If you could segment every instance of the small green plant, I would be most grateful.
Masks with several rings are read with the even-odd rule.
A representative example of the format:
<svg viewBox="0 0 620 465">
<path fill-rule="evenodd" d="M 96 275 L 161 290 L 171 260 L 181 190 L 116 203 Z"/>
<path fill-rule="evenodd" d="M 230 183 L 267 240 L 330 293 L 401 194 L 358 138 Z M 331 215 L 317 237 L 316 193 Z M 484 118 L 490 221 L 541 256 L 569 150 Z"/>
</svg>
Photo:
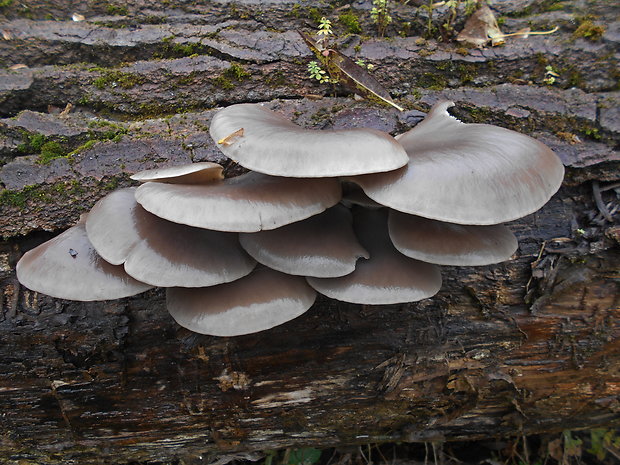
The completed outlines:
<svg viewBox="0 0 620 465">
<path fill-rule="evenodd" d="M 388 26 L 392 22 L 392 18 L 389 13 L 389 0 L 373 0 L 373 7 L 371 10 L 370 14 L 373 21 L 377 26 L 377 31 L 379 36 L 383 37 Z"/>
<path fill-rule="evenodd" d="M 321 450 L 313 448 L 302 448 L 300 449 L 295 449 L 291 450 L 288 456 L 288 465 L 312 465 L 316 464 L 319 460 L 321 455 Z"/>
<path fill-rule="evenodd" d="M 37 163 L 42 164 L 49 164 L 53 160 L 59 158 L 63 158 L 67 156 L 67 155 L 62 146 L 58 142 L 54 141 L 48 141 L 41 146 L 41 151 Z"/>
<path fill-rule="evenodd" d="M 318 80 L 321 83 L 327 83 L 332 82 L 326 71 L 321 68 L 317 61 L 309 62 L 307 67 L 310 78 Z"/>
<path fill-rule="evenodd" d="M 332 24 L 330 20 L 324 17 L 322 17 L 319 22 L 317 34 L 318 38 L 317 39 L 317 43 L 325 49 L 329 48 L 329 43 L 333 35 Z"/>
<path fill-rule="evenodd" d="M 554 69 L 551 65 L 547 65 L 545 69 L 546 69 L 545 76 L 542 81 L 547 85 L 552 85 L 556 82 L 556 78 L 560 76 Z"/>
<path fill-rule="evenodd" d="M 370 63 L 366 63 L 365 60 L 361 59 L 357 59 L 355 62 L 357 65 L 369 70 L 370 71 L 372 71 L 375 67 L 374 65 Z"/>
</svg>

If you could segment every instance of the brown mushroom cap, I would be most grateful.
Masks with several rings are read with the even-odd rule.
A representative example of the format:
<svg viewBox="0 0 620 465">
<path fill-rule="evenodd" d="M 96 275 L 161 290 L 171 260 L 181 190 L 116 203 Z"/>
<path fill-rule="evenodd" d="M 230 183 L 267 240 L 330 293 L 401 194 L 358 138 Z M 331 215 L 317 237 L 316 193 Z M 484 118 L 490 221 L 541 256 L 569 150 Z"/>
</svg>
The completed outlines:
<svg viewBox="0 0 620 465">
<path fill-rule="evenodd" d="M 158 182 L 188 184 L 198 184 L 207 182 L 218 179 L 223 179 L 222 171 L 223 167 L 219 164 L 208 162 L 201 162 L 163 168 L 159 168 L 141 171 L 131 176 L 131 179 L 141 182 L 150 182 L 148 181 Z"/>
<path fill-rule="evenodd" d="M 291 320 L 302 314 L 312 306 L 316 297 L 315 291 L 310 288 L 302 277 L 288 275 L 266 268 L 257 268 L 251 274 L 234 282 L 206 288 L 168 288 L 167 293 L 167 306 L 171 315 L 181 326 L 198 333 L 219 336 L 234 336 L 263 331 Z"/>
<path fill-rule="evenodd" d="M 210 134 L 224 154 L 241 165 L 254 171 L 277 176 L 298 177 L 324 177 L 372 173 L 388 171 L 404 166 L 409 159 L 403 149 L 389 134 L 371 129 L 319 130 L 309 130 L 300 127 L 280 115 L 257 104 L 239 104 L 230 106 L 218 112 L 211 121 Z"/>
<path fill-rule="evenodd" d="M 503 128 L 484 124 L 464 124 L 448 114 L 447 108 L 454 106 L 453 102 L 442 102 L 435 105 L 424 120 L 411 130 L 397 137 L 409 155 L 410 161 L 407 166 L 393 172 L 361 176 L 349 179 L 360 185 L 369 197 L 382 204 L 400 211 L 442 221 L 463 224 L 497 224 L 520 218 L 537 210 L 545 204 L 561 185 L 564 169 L 560 160 L 548 147 L 532 138 Z"/>
<path fill-rule="evenodd" d="M 206 230 L 169 222 L 146 211 L 135 200 L 135 188 L 126 188 L 115 191 L 97 202 L 87 217 L 85 226 L 88 236 L 98 253 L 109 262 L 116 264 L 123 264 L 127 273 L 137 279 L 155 286 L 168 287 L 174 286 L 193 287 L 210 286 L 232 281 L 248 274 L 254 267 L 256 263 L 240 246 L 237 234 Z"/>
<path fill-rule="evenodd" d="M 406 256 L 423 261 L 443 265 L 471 266 L 492 264 L 508 260 L 517 249 L 518 243 L 513 233 L 505 225 L 460 225 L 428 219 L 391 210 L 388 219 L 389 233 L 395 247 Z"/>
<path fill-rule="evenodd" d="M 17 276 L 21 284 L 34 291 L 43 293 L 56 298 L 85 301 L 116 299 L 137 294 L 152 288 L 152 286 L 138 281 L 127 274 L 122 267 L 110 264 L 99 256 L 88 239 L 84 224 L 81 222 L 56 237 L 25 253 L 16 266 Z"/>
<path fill-rule="evenodd" d="M 353 231 L 350 211 L 341 205 L 337 205 L 322 213 L 302 221 L 290 224 L 274 230 L 240 234 L 240 242 L 243 248 L 259 262 L 274 269 L 288 274 L 319 277 L 333 277 L 346 275 L 354 271 L 357 259 L 361 257 L 368 258 L 368 254 L 359 243 Z"/>
<path fill-rule="evenodd" d="M 438 292 L 441 286 L 441 278 L 439 267 L 409 258 L 399 253 L 392 244 L 388 234 L 386 209 L 376 210 L 356 209 L 354 215 L 354 229 L 361 243 L 370 253 L 369 260 L 360 260 L 353 273 L 339 278 L 307 278 L 308 283 L 317 291 L 331 298 L 352 303 L 365 304 L 391 304 L 417 301 L 432 296 Z"/>
<path fill-rule="evenodd" d="M 200 185 L 184 185 L 149 182 L 142 185 L 136 190 L 136 199 L 145 209 L 160 217 L 176 223 L 220 231 L 251 232 L 275 228 L 313 216 L 338 203 L 341 197 L 340 183 L 333 178 L 313 179 L 300 179 L 276 177 L 251 172 L 235 177 Z"/>
</svg>

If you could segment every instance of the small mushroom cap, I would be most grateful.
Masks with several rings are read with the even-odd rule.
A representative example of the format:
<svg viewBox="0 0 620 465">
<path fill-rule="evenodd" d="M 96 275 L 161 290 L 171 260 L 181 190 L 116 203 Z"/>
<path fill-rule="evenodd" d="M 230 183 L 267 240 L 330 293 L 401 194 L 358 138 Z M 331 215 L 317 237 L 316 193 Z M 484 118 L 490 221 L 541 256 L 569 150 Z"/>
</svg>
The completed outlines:
<svg viewBox="0 0 620 465">
<path fill-rule="evenodd" d="M 83 301 L 90 301 L 116 299 L 138 294 L 153 287 L 138 281 L 127 274 L 121 266 L 112 265 L 101 258 L 96 252 L 89 240 L 83 222 L 78 224 L 52 239 L 25 253 L 16 266 L 17 276 L 21 284 L 34 291 L 43 293 L 56 298 Z"/>
<path fill-rule="evenodd" d="M 348 275 L 336 278 L 307 278 L 308 283 L 316 290 L 328 297 L 347 302 L 362 304 L 391 304 L 417 301 L 435 295 L 441 287 L 441 278 L 439 267 L 406 257 L 396 250 L 389 239 L 387 224 L 387 213 L 386 209 L 378 210 L 356 209 L 354 215 L 354 229 L 361 243 L 370 253 L 369 260 L 360 260 L 354 272 Z"/>
<path fill-rule="evenodd" d="M 451 102 L 442 102 L 435 105 L 424 120 L 411 130 L 397 137 L 409 155 L 410 161 L 407 166 L 393 172 L 361 176 L 350 179 L 360 185 L 369 197 L 382 204 L 400 211 L 442 221 L 463 224 L 497 224 L 520 218 L 537 210 L 545 204 L 561 185 L 564 169 L 560 160 L 548 147 L 532 138 L 503 128 L 484 124 L 464 124 L 448 114 L 447 109 L 455 104 Z"/>
<path fill-rule="evenodd" d="M 518 243 L 513 233 L 505 225 L 460 225 L 432 220 L 391 210 L 388 219 L 389 233 L 395 247 L 406 256 L 426 262 L 442 265 L 468 266 L 485 265 L 502 262 L 509 259 L 517 249 Z"/>
<path fill-rule="evenodd" d="M 253 333 L 269 329 L 293 319 L 307 311 L 315 301 L 316 294 L 302 277 L 288 275 L 266 268 L 257 268 L 251 274 L 234 282 L 206 288 L 168 288 L 167 293 L 167 306 L 171 315 L 181 326 L 198 333 L 217 336 L 235 336 Z"/>
<path fill-rule="evenodd" d="M 219 164 L 208 162 L 201 162 L 163 168 L 159 168 L 141 171 L 131 176 L 131 179 L 141 182 L 150 182 L 148 181 L 158 182 L 188 184 L 199 184 L 219 179 L 223 179 L 222 171 L 223 167 Z"/>
<path fill-rule="evenodd" d="M 296 179 L 270 176 L 251 172 L 235 177 L 200 185 L 189 185 L 169 184 L 149 182 L 142 185 L 136 190 L 136 199 L 145 209 L 158 216 L 173 222 L 220 231 L 247 232 L 254 232 L 267 229 L 274 229 L 313 216 L 338 203 L 341 197 L 340 183 L 334 178 L 312 179 Z"/>
<path fill-rule="evenodd" d="M 135 200 L 135 188 L 124 188 L 116 191 L 103 198 L 93 207 L 86 220 L 86 229 L 88 236 L 98 253 L 104 258 L 114 264 L 124 264 L 126 272 L 138 280 L 157 286 L 166 287 L 178 286 L 189 287 L 211 286 L 235 280 L 250 273 L 256 263 L 240 246 L 237 234 L 207 230 L 169 222 L 146 211 Z"/>
<path fill-rule="evenodd" d="M 210 128 L 210 134 L 224 154 L 237 162 L 241 165 L 254 171 L 277 176 L 298 177 L 325 177 L 371 173 L 388 171 L 404 166 L 409 160 L 404 150 L 389 134 L 373 129 L 311 130 L 302 128 L 281 116 L 257 104 L 239 104 L 230 106 L 220 111 L 214 116 Z"/>
<path fill-rule="evenodd" d="M 240 241 L 243 248 L 259 262 L 271 268 L 288 274 L 321 277 L 333 277 L 346 275 L 354 271 L 357 259 L 361 257 L 368 258 L 368 253 L 359 243 L 353 231 L 351 214 L 348 209 L 339 204 L 322 213 L 302 221 L 290 224 L 274 230 L 240 234 Z"/>
</svg>

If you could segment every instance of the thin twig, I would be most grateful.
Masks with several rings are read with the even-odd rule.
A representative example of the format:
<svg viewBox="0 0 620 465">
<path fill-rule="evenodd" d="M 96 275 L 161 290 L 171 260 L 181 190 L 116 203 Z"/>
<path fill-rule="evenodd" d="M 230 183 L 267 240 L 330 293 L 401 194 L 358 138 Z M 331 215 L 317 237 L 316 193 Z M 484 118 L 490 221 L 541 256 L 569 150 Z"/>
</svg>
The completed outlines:
<svg viewBox="0 0 620 465">
<path fill-rule="evenodd" d="M 613 219 L 602 198 L 601 191 L 599 184 L 599 182 L 595 180 L 592 183 L 593 194 L 596 205 L 600 212 L 609 222 L 613 222 Z"/>
</svg>

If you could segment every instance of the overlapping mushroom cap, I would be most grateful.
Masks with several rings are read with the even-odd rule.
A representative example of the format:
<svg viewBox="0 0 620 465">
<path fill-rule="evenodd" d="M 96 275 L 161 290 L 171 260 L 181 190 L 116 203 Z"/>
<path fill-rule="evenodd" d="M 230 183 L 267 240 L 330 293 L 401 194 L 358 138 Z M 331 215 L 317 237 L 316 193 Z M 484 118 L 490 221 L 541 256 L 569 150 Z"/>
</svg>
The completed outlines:
<svg viewBox="0 0 620 465">
<path fill-rule="evenodd" d="M 516 250 L 518 245 L 517 240 L 513 233 L 504 225 L 461 225 L 405 214 L 391 209 L 388 222 L 390 237 L 395 247 L 406 256 L 427 262 L 442 265 L 471 266 L 492 264 L 508 260 Z"/>
<path fill-rule="evenodd" d="M 260 263 L 288 274 L 319 277 L 334 277 L 346 275 L 354 271 L 357 259 L 361 257 L 368 258 L 368 253 L 359 243 L 352 229 L 351 215 L 348 209 L 341 205 L 337 205 L 324 212 L 306 220 L 290 224 L 274 230 L 240 234 L 240 241 L 243 248 Z"/>
<path fill-rule="evenodd" d="M 155 182 L 148 182 L 140 186 L 136 192 L 136 199 L 146 210 L 160 217 L 173 222 L 220 231 L 251 232 L 276 228 L 315 215 L 336 204 L 341 199 L 341 190 L 338 181 L 330 178 L 314 179 L 298 179 L 270 176 L 258 173 L 251 172 L 236 177 L 202 184 L 171 184 Z"/>
<path fill-rule="evenodd" d="M 244 166 L 270 174 L 255 172 L 224 180 L 220 164 L 202 163 L 139 172 L 131 178 L 145 183 L 138 187 L 118 190 L 96 203 L 85 221 L 24 255 L 17 266 L 18 279 L 27 287 L 57 297 L 79 300 L 99 300 L 128 296 L 158 285 L 167 287 L 167 308 L 178 324 L 202 334 L 233 336 L 265 330 L 301 315 L 313 304 L 317 291 L 331 298 L 359 304 L 387 304 L 417 301 L 434 295 L 442 285 L 438 265 L 484 265 L 509 259 L 517 247 L 516 237 L 500 223 L 534 212 L 558 189 L 564 169 L 555 155 L 542 144 L 526 136 L 494 126 L 462 123 L 447 114 L 450 101 L 437 104 L 422 123 L 396 139 L 373 130 L 308 131 L 257 105 L 236 105 L 221 111 L 214 117 L 210 132 L 222 150 Z M 346 176 L 364 189 L 348 187 L 341 206 L 342 190 L 338 175 Z M 251 271 L 255 264 L 238 242 L 262 265 Z M 349 207 L 355 212 L 352 229 Z"/>
<path fill-rule="evenodd" d="M 83 301 L 90 301 L 116 299 L 137 294 L 152 288 L 152 286 L 136 280 L 127 274 L 121 266 L 112 265 L 101 258 L 94 249 L 87 236 L 84 223 L 81 222 L 50 240 L 25 253 L 16 266 L 17 277 L 22 284 L 32 290 L 58 298 Z"/>
<path fill-rule="evenodd" d="M 215 180 L 223 179 L 223 167 L 217 163 L 207 162 L 200 162 L 176 166 L 146 170 L 142 171 L 131 176 L 131 179 L 141 182 L 156 181 L 169 183 L 188 184 L 199 184 Z"/>
<path fill-rule="evenodd" d="M 191 287 L 210 286 L 232 281 L 248 274 L 254 267 L 256 262 L 244 252 L 240 245 L 236 234 L 191 227 L 164 220 L 144 210 L 135 200 L 136 188 L 126 188 L 115 191 L 97 202 L 89 214 L 85 224 L 88 236 L 98 253 L 107 261 L 114 264 L 123 264 L 127 273 L 137 279 L 156 286 L 169 287 L 176 286 Z"/>
<path fill-rule="evenodd" d="M 353 303 L 366 304 L 388 304 L 418 301 L 435 295 L 441 287 L 441 275 L 437 266 L 412 259 L 401 254 L 394 247 L 388 234 L 386 209 L 375 210 L 365 209 L 356 209 L 354 216 L 354 229 L 361 243 L 369 251 L 370 259 L 360 261 L 353 273 L 339 278 L 307 278 L 310 285 L 320 293 L 335 299 Z"/>
<path fill-rule="evenodd" d="M 284 323 L 302 314 L 312 306 L 317 294 L 305 281 L 303 277 L 287 275 L 267 268 L 258 268 L 249 275 L 231 283 L 210 287 L 193 289 L 185 288 L 169 288 L 167 292 L 167 306 L 171 315 L 180 325 L 197 333 L 219 336 L 236 336 L 265 330 Z"/>
<path fill-rule="evenodd" d="M 230 106 L 218 112 L 213 119 L 210 128 L 210 133 L 223 153 L 243 166 L 254 171 L 277 176 L 300 177 L 323 177 L 353 175 L 388 171 L 404 166 L 409 159 L 401 146 L 389 134 L 371 129 L 352 129 L 325 131 L 303 129 L 280 115 L 255 104 L 239 104 Z"/>
<path fill-rule="evenodd" d="M 352 180 L 360 185 L 369 197 L 385 206 L 407 213 L 453 223 L 486 225 L 507 222 L 527 215 L 541 208 L 558 189 L 563 179 L 564 168 L 560 160 L 548 147 L 534 139 L 519 133 L 495 126 L 483 124 L 464 124 L 448 114 L 447 110 L 453 103 L 444 101 L 435 105 L 423 121 L 409 131 L 397 137 L 409 155 L 410 160 L 408 165 L 393 172 L 359 176 Z"/>
</svg>

